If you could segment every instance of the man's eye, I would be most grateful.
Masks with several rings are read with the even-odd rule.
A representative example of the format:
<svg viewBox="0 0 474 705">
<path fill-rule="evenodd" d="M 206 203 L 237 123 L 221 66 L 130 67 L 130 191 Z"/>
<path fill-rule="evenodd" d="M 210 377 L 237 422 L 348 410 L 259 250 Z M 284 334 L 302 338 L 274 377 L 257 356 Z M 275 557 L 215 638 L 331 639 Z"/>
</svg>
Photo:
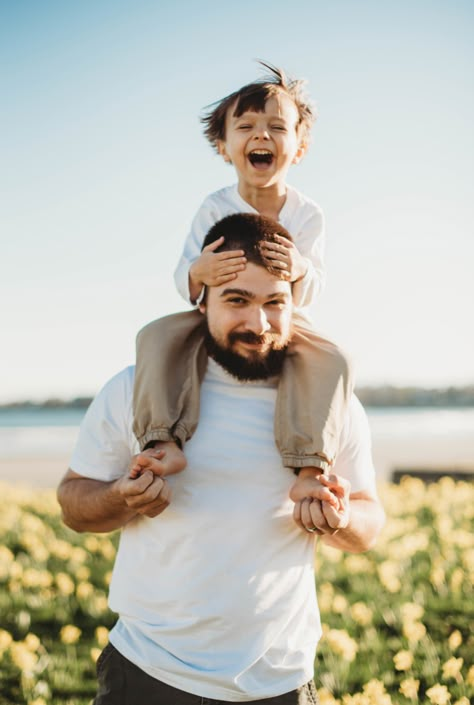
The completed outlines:
<svg viewBox="0 0 474 705">
<path fill-rule="evenodd" d="M 266 303 L 270 306 L 273 307 L 277 307 L 281 308 L 284 307 L 284 302 L 278 299 L 276 300 L 272 300 Z"/>
<path fill-rule="evenodd" d="M 227 303 L 229 303 L 239 305 L 246 303 L 246 301 L 244 298 L 240 297 L 235 297 L 227 299 Z"/>
</svg>

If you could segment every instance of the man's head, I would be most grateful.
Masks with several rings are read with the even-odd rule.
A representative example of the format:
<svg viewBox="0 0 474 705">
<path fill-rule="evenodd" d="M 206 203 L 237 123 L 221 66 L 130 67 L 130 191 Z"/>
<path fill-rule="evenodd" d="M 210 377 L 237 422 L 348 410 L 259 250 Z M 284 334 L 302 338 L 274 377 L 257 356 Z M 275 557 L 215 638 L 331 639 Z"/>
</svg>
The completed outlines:
<svg viewBox="0 0 474 705">
<path fill-rule="evenodd" d="M 270 65 L 260 62 L 269 72 L 261 80 L 248 84 L 219 101 L 203 118 L 206 137 L 226 162 L 233 164 L 239 177 L 239 184 L 245 183 L 265 187 L 284 180 L 290 165 L 296 163 L 303 157 L 308 145 L 311 127 L 315 119 L 315 110 L 303 91 L 304 81 L 287 79 L 283 71 Z"/>
<path fill-rule="evenodd" d="M 206 318 L 206 344 L 209 355 L 240 380 L 264 379 L 281 371 L 287 346 L 291 336 L 292 296 L 292 287 L 280 270 L 274 269 L 266 261 L 262 253 L 262 246 L 265 241 L 276 241 L 275 234 L 291 239 L 289 233 L 277 222 L 259 215 L 242 213 L 228 216 L 214 225 L 205 238 L 203 248 L 223 236 L 225 241 L 216 251 L 243 249 L 247 260 L 246 267 L 231 281 L 219 286 L 209 287 L 200 309 Z"/>
</svg>

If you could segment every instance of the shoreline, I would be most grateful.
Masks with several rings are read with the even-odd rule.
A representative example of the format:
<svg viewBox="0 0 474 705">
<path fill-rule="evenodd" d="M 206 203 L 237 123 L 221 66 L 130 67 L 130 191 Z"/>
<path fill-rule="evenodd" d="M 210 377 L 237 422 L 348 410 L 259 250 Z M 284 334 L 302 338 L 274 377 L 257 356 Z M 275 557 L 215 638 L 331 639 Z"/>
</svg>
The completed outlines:
<svg viewBox="0 0 474 705">
<path fill-rule="evenodd" d="M 435 436 L 414 438 L 388 437 L 382 435 L 372 434 L 373 458 L 378 480 L 381 483 L 391 480 L 393 471 L 405 471 L 414 473 L 418 471 L 437 472 L 448 475 L 454 472 L 474 474 L 474 434 L 449 439 L 444 436 Z M 39 451 L 35 454 L 31 451 L 20 456 L 0 457 L 0 482 L 16 485 L 25 485 L 45 489 L 56 488 L 60 480 L 69 467 L 70 454 L 63 452 L 54 454 L 47 451 Z"/>
</svg>

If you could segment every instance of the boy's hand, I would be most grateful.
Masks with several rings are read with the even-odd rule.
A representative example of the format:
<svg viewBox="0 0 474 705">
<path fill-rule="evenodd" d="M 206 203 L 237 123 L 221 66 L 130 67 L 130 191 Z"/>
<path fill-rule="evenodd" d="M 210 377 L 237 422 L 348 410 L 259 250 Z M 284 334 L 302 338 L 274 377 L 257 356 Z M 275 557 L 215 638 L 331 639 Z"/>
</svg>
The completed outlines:
<svg viewBox="0 0 474 705">
<path fill-rule="evenodd" d="M 350 483 L 346 480 L 335 475 L 328 477 L 321 475 L 317 477 L 318 490 L 315 485 L 310 495 L 296 500 L 293 515 L 295 521 L 301 528 L 311 533 L 324 534 L 332 534 L 348 526 L 350 517 L 350 505 L 349 501 L 350 489 Z M 337 499 L 337 506 L 319 498 L 318 495 L 323 487 L 329 489 Z M 290 496 L 294 494 L 295 484 L 290 492 Z M 298 486 L 298 496 L 303 488 Z"/>
<path fill-rule="evenodd" d="M 153 448 L 149 448 L 134 456 L 133 457 L 129 465 L 129 479 L 135 479 L 141 476 L 147 470 L 151 470 L 152 473 L 157 476 L 163 476 L 165 468 L 161 460 L 165 454 L 163 450 Z"/>
<path fill-rule="evenodd" d="M 301 254 L 293 242 L 279 235 L 274 235 L 278 243 L 270 242 L 264 242 L 262 246 L 262 253 L 268 265 L 280 270 L 290 282 L 294 282 L 304 277 L 308 268 L 308 262 Z"/>
<path fill-rule="evenodd" d="M 218 253 L 214 251 L 225 241 L 223 236 L 214 242 L 206 246 L 202 251 L 198 259 L 194 261 L 189 270 L 190 286 L 191 294 L 193 289 L 198 291 L 198 296 L 203 285 L 210 286 L 215 286 L 220 285 L 235 278 L 238 272 L 245 269 L 246 260 L 244 250 L 227 251 Z M 194 299 L 198 297 L 191 297 Z"/>
</svg>

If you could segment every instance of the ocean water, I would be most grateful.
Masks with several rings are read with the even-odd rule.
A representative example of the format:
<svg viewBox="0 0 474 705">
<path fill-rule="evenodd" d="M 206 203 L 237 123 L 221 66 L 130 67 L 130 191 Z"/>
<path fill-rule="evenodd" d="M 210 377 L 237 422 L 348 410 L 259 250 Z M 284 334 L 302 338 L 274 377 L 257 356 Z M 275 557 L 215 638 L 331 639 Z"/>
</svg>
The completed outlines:
<svg viewBox="0 0 474 705">
<path fill-rule="evenodd" d="M 472 465 L 474 466 L 474 408 L 367 408 L 374 448 L 386 445 L 400 445 L 400 448 L 415 443 L 428 446 L 432 445 L 458 447 L 463 444 L 473 445 Z M 0 409 L 0 459 L 14 458 L 51 457 L 67 457 L 71 454 L 78 432 L 80 423 L 85 413 L 85 409 Z"/>
</svg>

